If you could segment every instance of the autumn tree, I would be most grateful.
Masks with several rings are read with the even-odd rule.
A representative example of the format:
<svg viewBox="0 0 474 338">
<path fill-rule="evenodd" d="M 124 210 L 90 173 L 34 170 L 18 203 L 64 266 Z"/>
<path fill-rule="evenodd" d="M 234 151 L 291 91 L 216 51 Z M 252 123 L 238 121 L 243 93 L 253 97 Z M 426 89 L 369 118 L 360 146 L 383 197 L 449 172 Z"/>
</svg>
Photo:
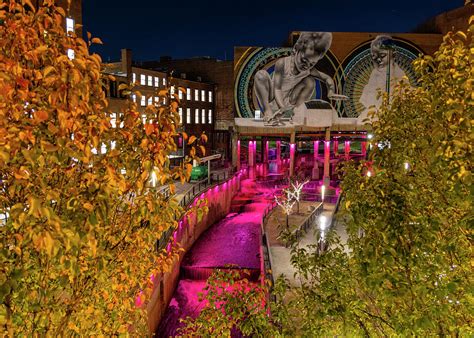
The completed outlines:
<svg viewBox="0 0 474 338">
<path fill-rule="evenodd" d="M 102 85 L 101 58 L 88 52 L 90 43 L 100 43 L 99 39 L 91 37 L 89 44 L 75 34 L 65 32 L 63 24 L 66 13 L 51 0 L 45 0 L 42 6 L 34 8 L 29 0 L 7 0 L 0 4 L 0 212 L 7 217 L 0 227 L 0 323 L 2 330 L 11 336 L 26 335 L 115 335 L 128 332 L 146 334 L 146 307 L 152 285 L 153 276 L 169 267 L 177 250 L 156 252 L 155 243 L 166 230 L 177 226 L 176 217 L 184 212 L 175 201 L 148 187 L 151 171 L 155 172 L 159 183 L 174 189 L 173 180 L 185 180 L 189 177 L 191 165 L 170 169 L 167 154 L 177 149 L 174 139 L 178 136 L 177 100 L 166 91 L 159 94 L 168 97 L 170 104 L 165 106 L 150 105 L 146 108 L 147 122 L 143 123 L 135 105 L 131 101 L 112 126 Z M 135 299 L 139 291 L 145 304 L 137 310 Z"/>
<path fill-rule="evenodd" d="M 447 34 L 437 52 L 432 56 L 424 56 L 413 62 L 419 81 L 415 88 L 402 83 L 384 102 L 371 121 L 373 150 L 367 162 L 358 164 L 350 163 L 344 168 L 342 210 L 339 221 L 343 223 L 348 235 L 348 243 L 342 243 L 334 231 L 327 233 L 328 250 L 322 253 L 317 252 L 317 245 L 301 247 L 295 242 L 292 251 L 292 263 L 296 267 L 301 286 L 290 286 L 283 279 L 276 283 L 275 293 L 281 300 L 272 304 L 272 320 L 260 332 L 264 337 L 276 327 L 279 335 L 290 336 L 468 336 L 474 335 L 472 288 L 473 284 L 472 263 L 473 253 L 472 232 L 472 148 L 473 142 L 472 125 L 474 109 L 474 42 L 472 38 L 474 17 L 467 34 L 460 32 Z M 245 307 L 246 298 L 241 303 L 232 305 Z M 369 165 L 371 175 L 365 175 Z M 206 313 L 208 319 L 215 318 Z"/>
</svg>

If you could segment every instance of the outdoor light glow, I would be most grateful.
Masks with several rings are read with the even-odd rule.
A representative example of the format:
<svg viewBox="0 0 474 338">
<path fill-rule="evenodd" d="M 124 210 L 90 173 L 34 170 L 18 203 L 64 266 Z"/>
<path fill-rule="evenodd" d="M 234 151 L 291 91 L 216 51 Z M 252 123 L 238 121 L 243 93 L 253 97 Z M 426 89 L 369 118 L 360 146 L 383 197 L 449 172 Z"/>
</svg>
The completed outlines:
<svg viewBox="0 0 474 338">
<path fill-rule="evenodd" d="M 367 177 L 371 177 L 371 175 L 372 175 L 370 170 L 368 170 L 367 173 Z"/>
<path fill-rule="evenodd" d="M 367 137 L 369 140 L 373 138 L 373 135 L 372 134 L 368 134 Z"/>
<path fill-rule="evenodd" d="M 321 215 L 319 219 L 319 227 L 321 231 L 324 231 L 326 229 L 327 223 L 327 217 L 323 215 Z"/>
<path fill-rule="evenodd" d="M 156 187 L 158 179 L 157 178 L 156 172 L 153 170 L 151 174 L 151 185 L 152 187 Z"/>
<path fill-rule="evenodd" d="M 321 188 L 321 196 L 322 202 L 324 202 L 325 190 L 325 185 L 322 185 Z"/>
<path fill-rule="evenodd" d="M 404 165 L 405 170 L 408 170 L 409 168 L 410 167 L 408 162 L 405 162 Z"/>
</svg>

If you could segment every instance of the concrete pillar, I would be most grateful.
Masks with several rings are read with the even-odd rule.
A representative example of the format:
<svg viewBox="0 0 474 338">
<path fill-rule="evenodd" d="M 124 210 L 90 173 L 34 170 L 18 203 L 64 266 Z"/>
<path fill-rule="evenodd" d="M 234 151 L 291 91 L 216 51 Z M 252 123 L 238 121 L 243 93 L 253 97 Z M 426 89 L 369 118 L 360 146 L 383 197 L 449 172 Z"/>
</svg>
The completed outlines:
<svg viewBox="0 0 474 338">
<path fill-rule="evenodd" d="M 313 141 L 314 151 L 313 162 L 312 179 L 315 180 L 319 180 L 319 167 L 317 159 L 318 158 L 319 146 L 319 141 Z"/>
<path fill-rule="evenodd" d="M 262 143 L 263 159 L 263 163 L 268 163 L 269 153 L 269 141 L 264 137 L 262 137 Z"/>
<path fill-rule="evenodd" d="M 296 145 L 295 134 L 294 131 L 291 135 L 290 140 L 290 174 L 289 172 L 291 178 L 292 177 L 294 176 L 295 161 L 296 153 Z"/>
<path fill-rule="evenodd" d="M 233 133 L 232 136 L 232 166 L 236 168 L 237 171 L 240 170 L 240 145 L 239 134 L 237 133 Z"/>
<path fill-rule="evenodd" d="M 349 160 L 350 156 L 350 141 L 345 141 L 345 149 L 344 147 L 345 153 L 345 159 L 348 160 Z"/>
<path fill-rule="evenodd" d="M 330 182 L 330 128 L 326 128 L 325 136 L 324 153 L 324 170 L 323 183 L 326 188 L 329 186 Z"/>
<path fill-rule="evenodd" d="M 277 141 L 276 142 L 276 159 L 278 164 L 282 163 L 281 162 L 281 141 L 279 140 Z"/>
<path fill-rule="evenodd" d="M 255 140 L 251 140 L 248 144 L 248 165 L 249 167 L 253 167 L 255 164 L 255 148 L 256 142 Z"/>
</svg>

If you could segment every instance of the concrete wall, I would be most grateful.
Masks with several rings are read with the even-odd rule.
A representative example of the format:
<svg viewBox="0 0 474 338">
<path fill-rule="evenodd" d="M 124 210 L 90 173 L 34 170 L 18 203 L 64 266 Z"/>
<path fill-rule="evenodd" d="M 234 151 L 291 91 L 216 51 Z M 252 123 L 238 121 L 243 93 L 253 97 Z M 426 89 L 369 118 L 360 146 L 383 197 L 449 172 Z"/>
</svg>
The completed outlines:
<svg viewBox="0 0 474 338">
<path fill-rule="evenodd" d="M 209 211 L 199 222 L 195 213 L 183 219 L 179 222 L 179 228 L 175 233 L 177 241 L 184 250 L 178 261 L 176 261 L 172 271 L 160 276 L 156 276 L 154 282 L 154 290 L 149 304 L 147 309 L 148 313 L 148 324 L 151 333 L 155 332 L 163 316 L 177 286 L 179 280 L 180 266 L 184 256 L 201 234 L 213 224 L 219 221 L 229 213 L 233 198 L 240 189 L 240 176 L 235 175 L 233 179 L 216 186 L 209 189 L 197 198 L 207 199 Z"/>
</svg>

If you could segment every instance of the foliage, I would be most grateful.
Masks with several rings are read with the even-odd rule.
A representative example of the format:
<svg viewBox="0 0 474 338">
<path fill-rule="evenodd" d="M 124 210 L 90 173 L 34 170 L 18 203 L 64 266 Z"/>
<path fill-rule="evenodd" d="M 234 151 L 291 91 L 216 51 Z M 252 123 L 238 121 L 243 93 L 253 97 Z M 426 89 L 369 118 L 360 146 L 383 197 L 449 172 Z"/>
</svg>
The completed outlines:
<svg viewBox="0 0 474 338">
<path fill-rule="evenodd" d="M 159 183 L 174 189 L 173 180 L 185 181 L 190 175 L 191 164 L 170 169 L 167 154 L 176 149 L 179 119 L 177 98 L 164 91 L 159 95 L 168 97 L 170 104 L 165 106 L 148 105 L 145 112 L 148 122 L 144 125 L 135 104 L 131 102 L 122 114 L 117 114 L 116 129 L 112 126 L 104 92 L 100 57 L 87 51 L 90 45 L 73 33 L 66 34 L 63 27 L 65 12 L 54 5 L 54 0 L 47 0 L 36 10 L 28 0 L 10 0 L 0 4 L 0 92 L 0 213 L 9 215 L 6 221 L 0 228 L 0 325 L 10 336 L 31 335 L 114 335 L 133 331 L 143 334 L 147 333 L 146 306 L 151 292 L 152 282 L 149 277 L 169 269 L 178 249 L 156 253 L 154 244 L 166 230 L 177 227 L 176 219 L 183 211 L 174 200 L 169 200 L 155 190 L 147 187 L 151 172 L 155 171 Z M 144 306 L 137 310 L 134 300 L 140 289 Z M 76 56 L 70 60 L 66 54 L 70 48 Z M 88 37 L 91 42 L 101 43 L 99 39 Z M 126 85 L 118 89 L 127 92 Z"/>
<path fill-rule="evenodd" d="M 472 122 L 474 105 L 473 86 L 474 68 L 472 64 L 474 48 L 471 38 L 474 25 L 466 37 L 463 33 L 449 34 L 433 57 L 426 56 L 413 63 L 419 78 L 419 86 L 413 88 L 402 83 L 392 97 L 387 98 L 372 121 L 373 135 L 373 149 L 368 162 L 357 166 L 352 163 L 344 168 L 345 174 L 342 186 L 345 195 L 342 203 L 345 224 L 349 239 L 346 248 L 340 243 L 332 243 L 329 251 L 321 256 L 296 248 L 293 254 L 293 261 L 307 282 L 297 293 L 298 303 L 288 304 L 301 311 L 308 309 L 307 317 L 298 329 L 307 334 L 333 335 L 390 336 L 472 335 L 472 233 L 469 226 L 472 222 L 471 193 Z M 362 173 L 371 169 L 371 177 Z"/>
<path fill-rule="evenodd" d="M 342 184 L 344 195 L 342 202 L 343 216 L 339 220 L 348 232 L 348 243 L 341 243 L 334 231 L 327 233 L 328 250 L 318 255 L 316 246 L 302 248 L 295 244 L 292 250 L 292 263 L 297 269 L 296 278 L 300 280 L 301 286 L 289 286 L 287 281 L 278 280 L 274 291 L 280 300 L 271 305 L 272 321 L 258 333 L 265 336 L 473 336 L 472 226 L 471 167 L 473 137 L 471 128 L 474 108 L 474 67 L 472 63 L 474 57 L 473 24 L 467 33 L 449 33 L 434 56 L 425 56 L 415 61 L 414 66 L 419 78 L 418 86 L 414 88 L 402 83 L 390 98 L 385 97 L 384 103 L 371 123 L 374 136 L 369 161 L 359 164 L 349 163 L 344 169 L 345 174 Z M 240 303 L 232 302 L 233 307 L 241 306 L 247 300 L 242 298 Z M 206 313 L 207 318 L 220 315 Z M 364 175 L 369 169 L 372 176 Z"/>
<path fill-rule="evenodd" d="M 227 271 L 217 269 L 208 279 L 202 295 L 200 295 L 200 301 L 204 301 L 205 305 L 199 316 L 195 319 L 188 317 L 184 320 L 184 327 L 181 328 L 179 334 L 185 336 L 197 336 L 201 337 L 224 336 L 229 337 L 238 330 L 245 336 L 264 336 L 264 332 L 270 333 L 267 329 L 271 327 L 268 324 L 270 320 L 269 314 L 268 303 L 266 297 L 268 290 L 267 286 L 255 282 L 249 281 L 246 277 L 247 272 L 243 270 L 238 271 L 234 270 Z"/>
</svg>

